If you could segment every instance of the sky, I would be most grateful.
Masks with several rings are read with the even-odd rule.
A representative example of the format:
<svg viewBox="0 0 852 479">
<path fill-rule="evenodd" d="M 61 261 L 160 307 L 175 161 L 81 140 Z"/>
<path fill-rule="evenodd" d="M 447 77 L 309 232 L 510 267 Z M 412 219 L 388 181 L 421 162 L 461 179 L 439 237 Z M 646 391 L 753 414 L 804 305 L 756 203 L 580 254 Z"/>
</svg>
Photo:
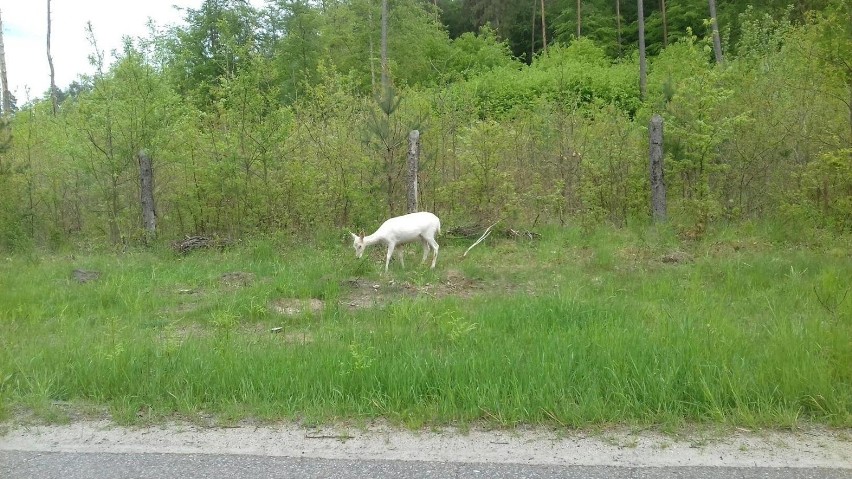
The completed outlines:
<svg viewBox="0 0 852 479">
<path fill-rule="evenodd" d="M 87 58 L 95 52 L 86 38 L 86 22 L 91 21 L 98 48 L 105 52 L 105 62 L 113 61 L 112 50 L 121 50 L 123 36 L 146 37 L 150 34 L 147 25 L 149 17 L 159 26 L 182 23 L 184 13 L 173 6 L 198 9 L 203 0 L 51 0 L 51 54 L 53 58 L 56 86 L 64 89 L 81 74 L 91 74 L 95 71 Z M 17 100 L 17 105 L 21 106 L 30 98 L 39 97 L 50 88 L 50 73 L 46 49 L 47 11 L 47 0 L 0 0 L 4 45 L 10 90 Z M 263 0 L 251 0 L 255 6 L 263 6 Z"/>
</svg>

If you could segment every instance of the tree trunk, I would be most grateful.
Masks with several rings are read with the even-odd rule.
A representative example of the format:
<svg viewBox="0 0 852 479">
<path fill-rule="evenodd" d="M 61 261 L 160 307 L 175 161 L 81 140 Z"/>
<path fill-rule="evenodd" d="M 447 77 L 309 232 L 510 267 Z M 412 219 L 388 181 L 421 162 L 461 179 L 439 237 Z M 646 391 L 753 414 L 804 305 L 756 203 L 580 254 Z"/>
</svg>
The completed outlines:
<svg viewBox="0 0 852 479">
<path fill-rule="evenodd" d="M 618 49 L 619 59 L 622 55 L 622 36 L 620 7 L 620 0 L 616 0 L 616 13 L 617 31 L 617 35 Z"/>
<path fill-rule="evenodd" d="M 388 0 L 382 0 L 381 23 L 381 70 L 382 94 L 386 95 L 388 91 L 389 85 L 388 53 L 387 48 L 388 24 Z"/>
<path fill-rule="evenodd" d="M 371 92 L 376 93 L 376 79 L 374 63 L 374 46 L 372 33 L 368 36 L 369 40 L 369 57 L 371 80 Z M 374 31 L 373 16 L 372 9 L 368 9 L 368 17 L 370 33 Z"/>
<path fill-rule="evenodd" d="M 663 39 L 663 48 L 667 47 L 668 43 L 667 38 L 667 27 L 666 8 L 666 4 L 665 0 L 660 0 L 660 5 L 662 17 Z"/>
<path fill-rule="evenodd" d="M 532 14 L 531 37 L 531 51 L 530 62 L 531 64 L 534 57 L 535 51 L 535 43 L 536 21 L 536 14 L 537 6 L 535 0 L 532 3 Z"/>
<path fill-rule="evenodd" d="M 50 72 L 50 92 L 52 103 L 52 111 L 54 116 L 56 115 L 58 106 L 58 101 L 55 82 L 55 73 L 52 56 L 51 55 L 51 7 L 50 9 L 51 0 L 47 0 L 47 55 Z"/>
<path fill-rule="evenodd" d="M 649 128 L 650 146 L 649 156 L 650 160 L 651 207 L 652 213 L 652 218 L 655 223 L 665 221 L 667 216 L 666 199 L 666 191 L 664 179 L 663 162 L 664 153 L 663 148 L 663 119 L 659 114 L 655 114 L 651 119 Z"/>
<path fill-rule="evenodd" d="M 709 5 L 711 18 L 713 42 L 716 63 L 720 65 L 723 61 L 723 57 L 720 36 L 716 11 L 716 4 L 715 0 L 709 0 Z"/>
<path fill-rule="evenodd" d="M 541 0 L 540 5 L 541 3 L 541 21 L 542 33 L 543 51 L 546 53 L 547 48 L 546 29 L 545 13 L 544 6 L 544 0 Z"/>
<path fill-rule="evenodd" d="M 418 211 L 418 176 L 420 148 L 420 132 L 417 130 L 411 130 L 408 140 L 409 144 L 407 162 L 407 213 L 413 213 Z"/>
<path fill-rule="evenodd" d="M 646 63 L 646 51 L 644 29 L 644 15 L 643 0 L 637 0 L 638 11 L 637 15 L 638 19 L 639 58 L 640 78 L 640 98 L 643 102 L 646 97 L 646 72 L 647 68 Z"/>
<path fill-rule="evenodd" d="M 0 13 L 0 83 L 2 87 L 2 113 L 4 115 L 11 115 L 11 92 L 8 83 L 5 56 L 5 51 L 3 39 L 2 18 L 2 13 Z"/>
<path fill-rule="evenodd" d="M 140 201 L 142 213 L 142 219 L 145 236 L 145 243 L 147 244 L 156 237 L 156 215 L 154 199 L 154 181 L 152 163 L 151 159 L 144 150 L 140 150 L 137 156 L 139 164 L 140 174 L 140 188 L 141 196 Z"/>
<path fill-rule="evenodd" d="M 577 0 L 576 12 L 577 20 L 577 33 L 576 31 L 577 39 L 581 37 L 582 28 L 581 30 L 582 17 L 581 4 L 581 0 Z"/>
</svg>

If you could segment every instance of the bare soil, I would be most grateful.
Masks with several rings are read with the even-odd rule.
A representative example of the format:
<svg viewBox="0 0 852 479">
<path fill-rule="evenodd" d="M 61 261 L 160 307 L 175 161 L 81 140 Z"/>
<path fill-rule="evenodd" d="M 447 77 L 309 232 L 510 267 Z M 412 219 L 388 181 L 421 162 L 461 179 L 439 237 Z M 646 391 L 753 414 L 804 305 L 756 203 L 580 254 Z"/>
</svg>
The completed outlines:
<svg viewBox="0 0 852 479">
<path fill-rule="evenodd" d="M 393 280 L 387 281 L 379 281 L 362 278 L 353 278 L 345 280 L 343 284 L 345 291 L 340 301 L 341 305 L 353 309 L 380 307 L 385 305 L 396 299 L 408 297 L 413 298 L 423 296 L 442 298 L 452 296 L 464 298 L 472 297 L 484 289 L 482 284 L 467 277 L 459 270 L 451 269 L 446 271 L 441 279 L 435 282 L 419 285 L 409 281 L 397 282 Z"/>
</svg>

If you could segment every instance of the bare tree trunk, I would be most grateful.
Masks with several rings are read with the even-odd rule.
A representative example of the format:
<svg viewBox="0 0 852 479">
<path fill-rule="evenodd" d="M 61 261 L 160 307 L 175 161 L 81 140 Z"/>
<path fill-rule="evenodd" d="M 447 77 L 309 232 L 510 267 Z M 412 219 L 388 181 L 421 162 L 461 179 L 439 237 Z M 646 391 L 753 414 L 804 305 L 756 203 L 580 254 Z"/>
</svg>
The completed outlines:
<svg viewBox="0 0 852 479">
<path fill-rule="evenodd" d="M 617 31 L 617 35 L 618 47 L 619 59 L 622 55 L 622 36 L 620 7 L 620 0 L 616 0 L 616 13 Z"/>
<path fill-rule="evenodd" d="M 639 48 L 640 88 L 640 98 L 643 102 L 646 97 L 646 82 L 647 84 L 646 73 L 647 68 L 646 61 L 646 49 L 644 31 L 644 15 L 643 0 L 637 0 L 638 10 L 638 28 Z"/>
<path fill-rule="evenodd" d="M 651 202 L 652 218 L 655 223 L 665 221 L 667 216 L 666 199 L 666 191 L 664 179 L 663 160 L 664 155 L 663 146 L 663 119 L 659 114 L 655 114 L 651 119 L 649 128 L 650 144 L 650 152 L 649 150 L 650 164 Z"/>
<path fill-rule="evenodd" d="M 140 172 L 140 188 L 141 196 L 140 201 L 142 213 L 143 226 L 145 233 L 145 243 L 147 244 L 156 237 L 156 213 L 154 199 L 154 181 L 152 163 L 151 159 L 144 150 L 140 150 L 137 155 Z"/>
<path fill-rule="evenodd" d="M 408 139 L 409 145 L 407 161 L 407 213 L 413 213 L 418 211 L 418 177 L 419 165 L 420 143 L 420 132 L 417 130 L 412 130 L 409 135 Z"/>
<path fill-rule="evenodd" d="M 582 19 L 581 6 L 581 0 L 577 0 L 576 10 L 577 10 L 576 14 L 577 20 L 577 29 L 576 34 L 577 38 L 580 38 L 582 29 L 581 28 Z"/>
<path fill-rule="evenodd" d="M 709 0 L 709 4 L 711 19 L 713 43 L 716 62 L 718 64 L 723 63 L 723 57 L 720 36 L 716 11 L 716 4 L 715 0 Z"/>
<path fill-rule="evenodd" d="M 535 50 L 534 44 L 535 42 L 536 22 L 536 18 L 537 2 L 533 0 L 532 7 L 532 14 L 531 37 L 531 49 L 530 64 L 534 58 Z"/>
<path fill-rule="evenodd" d="M 667 47 L 668 43 L 667 36 L 667 27 L 666 8 L 666 4 L 665 0 L 660 0 L 660 4 L 662 16 L 663 40 L 663 48 Z"/>
<path fill-rule="evenodd" d="M 51 55 L 51 0 L 47 0 L 47 55 L 50 72 L 50 91 L 52 103 L 52 107 L 53 115 L 55 116 L 57 112 L 58 104 L 57 106 L 58 101 L 55 82 L 55 73 L 52 56 Z"/>
<path fill-rule="evenodd" d="M 541 19 L 542 33 L 543 51 L 546 53 L 547 48 L 546 29 L 545 13 L 544 6 L 544 0 L 541 0 Z"/>
<path fill-rule="evenodd" d="M 369 56 L 371 79 L 371 90 L 374 94 L 376 91 L 376 78 L 374 64 L 374 49 L 373 38 L 372 33 L 369 35 Z M 372 9 L 370 9 L 368 15 L 369 25 L 370 31 L 373 32 L 374 27 L 373 22 L 373 16 Z"/>
<path fill-rule="evenodd" d="M 381 25 L 381 78 L 383 95 L 386 95 L 389 87 L 388 54 L 387 47 L 388 23 L 388 0 L 382 0 Z"/>
<path fill-rule="evenodd" d="M 5 56 L 5 51 L 3 39 L 2 18 L 2 13 L 0 13 L 0 83 L 2 83 L 2 114 L 7 115 L 11 114 L 11 95 L 8 83 Z"/>
</svg>

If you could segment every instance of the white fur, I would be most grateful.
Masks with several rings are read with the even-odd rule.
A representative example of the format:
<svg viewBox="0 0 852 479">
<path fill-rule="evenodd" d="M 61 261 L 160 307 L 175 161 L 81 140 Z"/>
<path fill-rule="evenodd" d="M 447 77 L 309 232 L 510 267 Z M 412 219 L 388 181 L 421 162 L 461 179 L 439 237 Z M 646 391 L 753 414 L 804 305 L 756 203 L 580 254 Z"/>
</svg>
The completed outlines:
<svg viewBox="0 0 852 479">
<path fill-rule="evenodd" d="M 418 212 L 392 218 L 386 221 L 372 234 L 368 236 L 351 234 L 357 258 L 361 258 L 367 246 L 381 242 L 387 245 L 387 254 L 385 266 L 385 272 L 387 272 L 389 263 L 396 246 L 401 244 L 419 241 L 423 244 L 424 252 L 422 261 L 426 262 L 430 248 L 433 252 L 431 268 L 435 268 L 438 254 L 439 246 L 435 240 L 435 236 L 440 233 L 440 219 L 430 212 Z M 398 258 L 404 268 L 404 263 L 401 250 Z"/>
</svg>

